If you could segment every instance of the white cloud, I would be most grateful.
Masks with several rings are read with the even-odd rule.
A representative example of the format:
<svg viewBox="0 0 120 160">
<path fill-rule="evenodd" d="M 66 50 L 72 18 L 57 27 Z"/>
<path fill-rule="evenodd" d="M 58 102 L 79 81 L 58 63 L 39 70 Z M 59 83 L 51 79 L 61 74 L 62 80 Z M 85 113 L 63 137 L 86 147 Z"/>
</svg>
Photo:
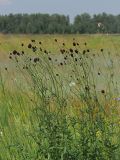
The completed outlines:
<svg viewBox="0 0 120 160">
<path fill-rule="evenodd" d="M 11 0 L 0 0 L 0 5 L 7 5 L 11 3 Z"/>
</svg>

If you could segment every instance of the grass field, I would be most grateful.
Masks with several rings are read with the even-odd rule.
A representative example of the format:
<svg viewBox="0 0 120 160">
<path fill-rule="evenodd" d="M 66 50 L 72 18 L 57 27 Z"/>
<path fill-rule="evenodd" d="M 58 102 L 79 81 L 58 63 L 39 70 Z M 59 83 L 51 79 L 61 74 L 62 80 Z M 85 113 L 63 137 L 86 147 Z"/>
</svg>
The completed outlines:
<svg viewBox="0 0 120 160">
<path fill-rule="evenodd" d="M 120 35 L 1 35 L 0 36 L 0 160 L 83 160 L 120 160 L 120 104 L 119 100 L 120 94 L 120 69 Z"/>
</svg>

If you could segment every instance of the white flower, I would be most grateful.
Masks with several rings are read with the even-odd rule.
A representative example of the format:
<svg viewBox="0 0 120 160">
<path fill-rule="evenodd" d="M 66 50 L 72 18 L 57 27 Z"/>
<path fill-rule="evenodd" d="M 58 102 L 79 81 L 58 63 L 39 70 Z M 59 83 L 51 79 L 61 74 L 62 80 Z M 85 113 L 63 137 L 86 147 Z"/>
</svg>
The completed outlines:
<svg viewBox="0 0 120 160">
<path fill-rule="evenodd" d="M 69 83 L 70 88 L 71 87 L 76 85 L 76 83 L 72 81 L 72 82 Z"/>
<path fill-rule="evenodd" d="M 116 98 L 113 98 L 115 99 L 113 100 L 120 101 L 120 97 Z"/>
</svg>

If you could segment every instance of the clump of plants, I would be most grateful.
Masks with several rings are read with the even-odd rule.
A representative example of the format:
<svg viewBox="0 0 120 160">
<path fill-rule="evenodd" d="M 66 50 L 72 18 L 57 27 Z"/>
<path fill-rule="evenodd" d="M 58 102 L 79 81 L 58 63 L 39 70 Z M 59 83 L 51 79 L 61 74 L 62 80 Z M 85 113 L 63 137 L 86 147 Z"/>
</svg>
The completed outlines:
<svg viewBox="0 0 120 160">
<path fill-rule="evenodd" d="M 9 58 L 11 63 L 15 63 L 20 73 L 24 78 L 23 83 L 27 82 L 27 89 L 20 90 L 20 92 L 15 95 L 7 93 L 3 94 L 3 98 L 0 104 L 6 106 L 8 110 L 8 115 L 7 125 L 1 124 L 1 134 L 0 138 L 2 143 L 0 147 L 2 151 L 0 154 L 0 159 L 20 159 L 59 160 L 109 160 L 113 159 L 118 160 L 120 157 L 119 151 L 120 151 L 119 145 L 120 145 L 119 115 L 118 113 L 117 102 L 113 100 L 114 90 L 117 88 L 116 83 L 116 79 L 114 79 L 114 61 L 112 65 L 107 63 L 111 58 L 112 55 L 108 54 L 102 47 L 98 54 L 90 50 L 86 41 L 83 45 L 84 49 L 82 50 L 78 41 L 74 37 L 70 49 L 64 42 L 60 43 L 58 39 L 53 40 L 58 49 L 58 53 L 54 54 L 44 48 L 44 44 L 35 40 L 31 40 L 29 44 L 21 44 L 21 50 L 17 51 L 15 50 L 10 53 Z M 99 86 L 101 76 L 105 78 L 105 84 Z M 103 57 L 102 67 L 99 63 Z M 9 73 L 9 68 L 6 69 Z M 3 87 L 5 85 L 1 83 Z"/>
</svg>

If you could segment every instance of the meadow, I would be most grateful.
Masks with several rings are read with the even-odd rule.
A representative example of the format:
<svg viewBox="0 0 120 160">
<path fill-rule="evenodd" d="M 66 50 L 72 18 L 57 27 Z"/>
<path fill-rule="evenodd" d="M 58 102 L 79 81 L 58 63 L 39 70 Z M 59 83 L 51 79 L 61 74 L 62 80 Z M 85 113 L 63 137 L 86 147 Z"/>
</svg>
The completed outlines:
<svg viewBox="0 0 120 160">
<path fill-rule="evenodd" d="M 120 160 L 120 84 L 120 69 L 120 35 L 104 35 L 100 34 L 94 35 L 20 35 L 0 34 L 0 160 Z"/>
</svg>

